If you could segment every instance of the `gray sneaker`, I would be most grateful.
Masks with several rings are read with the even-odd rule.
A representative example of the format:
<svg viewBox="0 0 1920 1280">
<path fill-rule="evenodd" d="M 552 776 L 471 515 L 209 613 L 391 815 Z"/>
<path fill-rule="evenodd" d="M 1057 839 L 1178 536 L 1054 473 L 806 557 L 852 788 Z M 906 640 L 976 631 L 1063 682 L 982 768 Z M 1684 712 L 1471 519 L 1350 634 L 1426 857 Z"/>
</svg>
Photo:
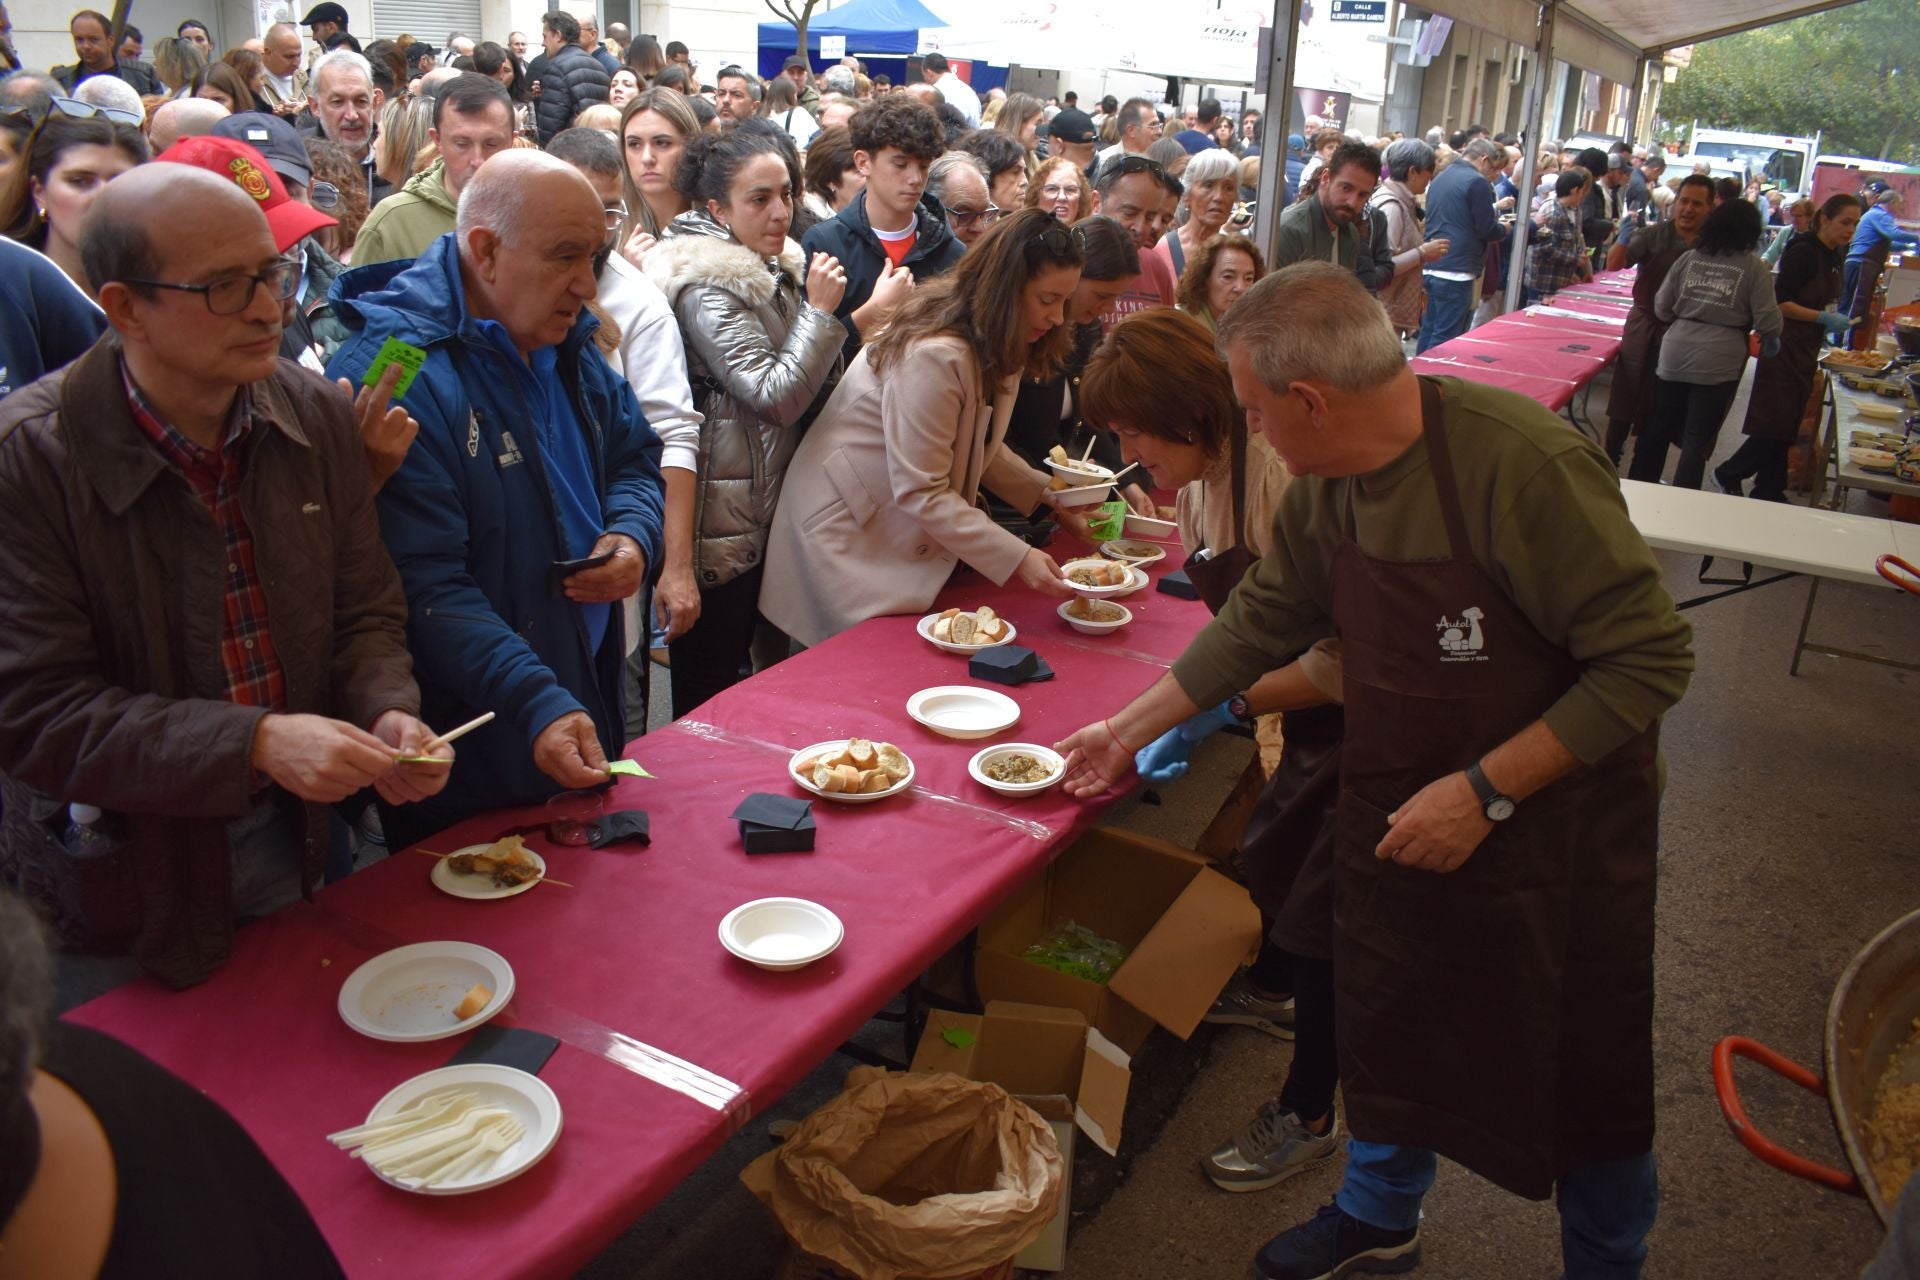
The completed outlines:
<svg viewBox="0 0 1920 1280">
<path fill-rule="evenodd" d="M 1294 1039 L 1294 999 L 1289 997 L 1283 1001 L 1266 999 L 1252 990 L 1243 967 L 1234 974 L 1202 1020 L 1208 1023 L 1247 1025 L 1277 1038 L 1290 1041 Z"/>
<path fill-rule="evenodd" d="M 1229 1192 L 1252 1192 L 1267 1189 L 1336 1154 L 1343 1138 L 1337 1114 L 1325 1135 L 1318 1135 L 1306 1128 L 1300 1117 L 1274 1099 L 1263 1105 L 1255 1118 L 1228 1143 L 1212 1153 L 1202 1163 L 1207 1176 L 1217 1186 Z"/>
</svg>

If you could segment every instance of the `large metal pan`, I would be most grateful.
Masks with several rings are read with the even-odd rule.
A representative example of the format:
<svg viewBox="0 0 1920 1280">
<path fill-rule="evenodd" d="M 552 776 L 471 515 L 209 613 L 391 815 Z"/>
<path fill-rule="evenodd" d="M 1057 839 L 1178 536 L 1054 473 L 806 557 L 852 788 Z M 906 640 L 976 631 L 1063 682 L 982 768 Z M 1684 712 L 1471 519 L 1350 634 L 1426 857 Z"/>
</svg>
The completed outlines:
<svg viewBox="0 0 1920 1280">
<path fill-rule="evenodd" d="M 1885 1225 L 1889 1219 L 1901 1188 L 1880 1186 L 1870 1166 L 1863 1124 L 1895 1050 L 1912 1037 L 1915 1019 L 1920 1016 L 1920 910 L 1892 923 L 1861 950 L 1841 976 L 1830 1001 L 1826 1026 L 1824 1079 L 1755 1040 L 1728 1035 L 1716 1044 L 1712 1058 L 1715 1086 L 1722 1112 L 1738 1140 L 1761 1160 L 1784 1171 L 1836 1190 L 1864 1196 Z M 1784 1150 L 1760 1134 L 1749 1119 L 1737 1093 L 1733 1075 L 1733 1057 L 1747 1057 L 1813 1093 L 1826 1093 L 1838 1135 L 1852 1169 L 1851 1174 Z M 1901 1084 L 1920 1078 L 1920 1053 L 1908 1053 L 1901 1064 Z"/>
</svg>

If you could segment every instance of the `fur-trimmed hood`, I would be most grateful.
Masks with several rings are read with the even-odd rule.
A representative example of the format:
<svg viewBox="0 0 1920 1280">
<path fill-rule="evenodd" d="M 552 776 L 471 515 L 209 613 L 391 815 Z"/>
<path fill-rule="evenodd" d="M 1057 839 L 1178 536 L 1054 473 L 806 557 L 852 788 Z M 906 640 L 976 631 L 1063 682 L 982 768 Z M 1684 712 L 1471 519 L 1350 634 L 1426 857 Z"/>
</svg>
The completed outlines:
<svg viewBox="0 0 1920 1280">
<path fill-rule="evenodd" d="M 666 228 L 658 244 L 647 254 L 644 271 L 672 303 L 689 286 L 701 284 L 722 288 L 753 308 L 762 307 L 773 301 L 775 282 L 770 262 L 733 239 L 730 232 L 704 212 L 692 211 L 677 216 Z M 787 238 L 778 261 L 778 268 L 798 290 L 804 281 L 806 257 L 799 244 Z"/>
</svg>

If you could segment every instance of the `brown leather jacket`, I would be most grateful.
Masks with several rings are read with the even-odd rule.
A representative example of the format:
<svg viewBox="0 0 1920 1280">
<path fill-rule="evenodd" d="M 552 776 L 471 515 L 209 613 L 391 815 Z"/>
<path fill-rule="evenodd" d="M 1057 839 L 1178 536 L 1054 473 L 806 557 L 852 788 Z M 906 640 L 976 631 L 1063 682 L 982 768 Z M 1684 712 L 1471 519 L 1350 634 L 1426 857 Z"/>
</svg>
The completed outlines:
<svg viewBox="0 0 1920 1280">
<path fill-rule="evenodd" d="M 0 401 L 0 510 L 6 511 L 6 536 L 0 539 L 0 770 L 56 801 L 93 804 L 124 820 L 123 836 L 111 857 L 83 862 L 65 858 L 53 836 L 24 841 L 10 811 L 0 876 L 68 895 L 93 946 L 130 948 L 150 973 L 176 988 L 203 981 L 228 957 L 233 929 L 227 825 L 256 799 L 251 742 L 263 710 L 228 702 L 220 655 L 225 559 L 220 531 L 189 485 L 138 431 L 122 391 L 118 338 L 110 332 L 78 361 Z M 284 359 L 275 375 L 251 386 L 255 416 L 242 492 L 290 711 L 328 715 L 365 727 L 390 707 L 417 714 L 419 702 L 404 637 L 405 603 L 398 577 L 381 540 L 356 422 L 338 390 Z M 304 857 L 308 883 L 317 878 L 325 858 L 325 809 L 308 805 Z"/>
</svg>

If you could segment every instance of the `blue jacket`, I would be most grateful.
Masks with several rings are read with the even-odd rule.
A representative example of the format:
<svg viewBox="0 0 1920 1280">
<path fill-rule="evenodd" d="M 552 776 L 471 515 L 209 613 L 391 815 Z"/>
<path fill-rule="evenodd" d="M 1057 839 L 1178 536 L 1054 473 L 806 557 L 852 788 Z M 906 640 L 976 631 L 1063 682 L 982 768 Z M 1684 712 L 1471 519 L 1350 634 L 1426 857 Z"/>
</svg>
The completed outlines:
<svg viewBox="0 0 1920 1280">
<path fill-rule="evenodd" d="M 49 259 L 30 248 L 0 236 L 0 398 L 69 363 L 86 352 L 106 330 L 105 314 Z"/>
<path fill-rule="evenodd" d="M 427 724 L 445 730 L 492 709 L 498 719 L 461 739 L 449 784 L 439 797 L 404 811 L 430 831 L 484 809 L 538 802 L 559 788 L 532 763 L 531 743 L 555 718 L 582 709 L 591 716 L 610 760 L 625 743 L 621 674 L 626 648 L 617 604 L 597 654 L 592 651 L 580 607 L 549 591 L 549 565 L 570 557 L 533 418 L 542 409 L 521 390 L 527 371 L 507 349 L 498 327 L 468 315 L 454 236 L 449 232 L 413 262 L 389 262 L 351 270 L 337 279 L 329 296 L 350 334 L 328 365 L 328 377 L 346 377 L 357 387 L 386 339 L 394 336 L 428 353 L 402 402 L 421 427 L 404 464 L 377 496 L 383 538 L 400 572 L 409 608 L 408 635 Z M 606 531 L 631 535 L 646 553 L 650 576 L 660 562 L 664 503 L 657 440 L 626 383 L 589 345 L 597 322 L 584 311 L 557 352 L 576 414 L 590 434 Z"/>
<path fill-rule="evenodd" d="M 1894 250 L 1910 251 L 1920 244 L 1920 238 L 1900 227 L 1887 207 L 1876 205 L 1863 214 L 1848 250 L 1847 257 L 1851 260 L 1862 259 L 1878 244 L 1884 241 Z"/>
<path fill-rule="evenodd" d="M 1487 245 L 1504 237 L 1493 206 L 1495 198 L 1491 184 L 1468 161 L 1461 159 L 1447 166 L 1432 181 L 1426 192 L 1425 239 L 1446 238 L 1450 243 L 1447 255 L 1425 265 L 1425 270 L 1464 273 L 1478 278 L 1485 272 Z"/>
</svg>

